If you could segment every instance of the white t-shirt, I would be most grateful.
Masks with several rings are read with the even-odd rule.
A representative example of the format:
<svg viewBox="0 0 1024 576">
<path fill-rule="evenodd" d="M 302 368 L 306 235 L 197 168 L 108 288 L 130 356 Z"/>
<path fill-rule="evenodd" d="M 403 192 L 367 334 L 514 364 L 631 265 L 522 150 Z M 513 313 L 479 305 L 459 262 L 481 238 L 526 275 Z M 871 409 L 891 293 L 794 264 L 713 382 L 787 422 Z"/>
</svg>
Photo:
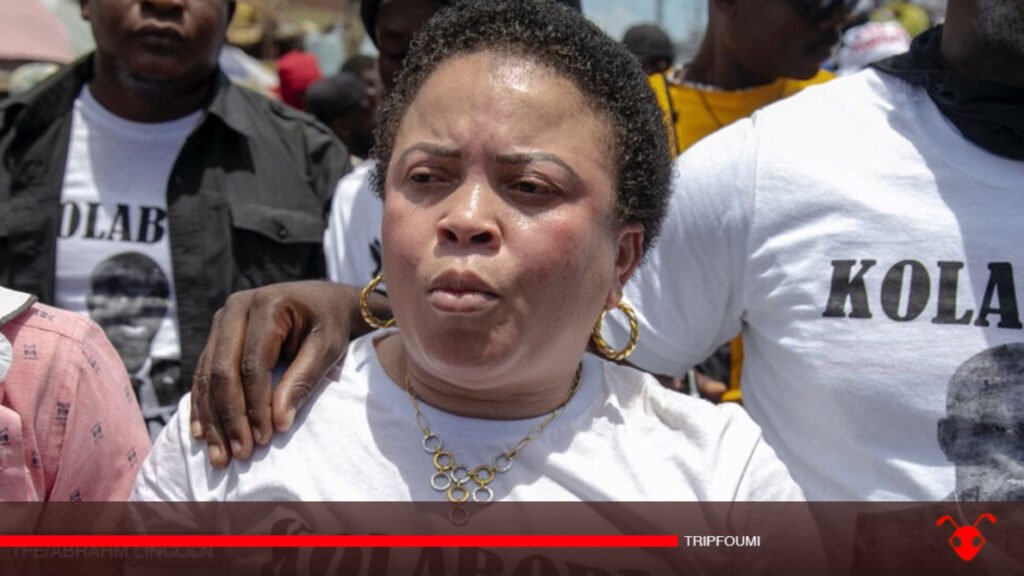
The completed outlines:
<svg viewBox="0 0 1024 576">
<path fill-rule="evenodd" d="M 370 178 L 376 162 L 368 159 L 341 179 L 337 186 L 332 203 L 330 216 L 324 238 L 324 246 L 328 277 L 331 281 L 362 287 L 381 272 L 381 225 L 383 213 L 383 203 L 374 193 Z"/>
<path fill-rule="evenodd" d="M 497 501 L 690 501 L 803 500 L 803 496 L 749 417 L 737 406 L 717 406 L 663 389 L 651 376 L 586 355 L 579 388 L 563 412 L 515 460 L 511 470 L 498 476 L 490 485 Z M 194 441 L 189 432 L 189 399 L 182 399 L 178 413 L 157 440 L 136 481 L 133 499 L 178 501 L 295 500 L 332 501 L 446 501 L 446 495 L 431 488 L 432 458 L 420 445 L 423 438 L 408 394 L 384 374 L 372 342 L 380 332 L 353 341 L 342 364 L 329 374 L 288 433 L 276 434 L 269 447 L 259 447 L 248 461 L 233 460 L 225 470 L 214 470 L 208 463 L 204 444 Z M 496 455 L 512 447 L 545 417 L 511 421 L 487 420 L 455 416 L 421 403 L 421 409 L 458 461 L 471 467 L 492 461 Z"/>
<path fill-rule="evenodd" d="M 167 220 L 167 180 L 183 144 L 199 120 L 200 112 L 169 122 L 149 124 L 127 121 L 106 110 L 85 87 L 74 104 L 71 136 L 61 201 L 62 214 L 56 257 L 56 306 L 89 315 L 100 325 L 121 356 L 132 378 L 144 414 L 154 435 L 174 411 L 180 398 L 176 385 L 180 349 Z"/>
<path fill-rule="evenodd" d="M 742 330 L 745 348 L 743 375 L 745 405 L 810 500 L 940 500 L 954 490 L 954 467 L 938 444 L 937 425 L 947 412 L 947 387 L 960 367 L 956 380 L 981 388 L 988 384 L 974 365 L 986 364 L 1007 378 L 1021 378 L 987 357 L 1000 352 L 993 348 L 1022 341 L 1015 273 L 1024 265 L 1024 237 L 1019 219 L 1024 212 L 1024 164 L 995 156 L 966 141 L 921 88 L 870 70 L 807 90 L 709 137 L 682 156 L 677 165 L 675 191 L 665 227 L 647 262 L 626 289 L 625 300 L 637 306 L 641 319 L 640 347 L 629 361 L 652 372 L 679 375 Z M 622 342 L 625 325 L 618 317 L 610 319 L 615 342 Z"/>
</svg>

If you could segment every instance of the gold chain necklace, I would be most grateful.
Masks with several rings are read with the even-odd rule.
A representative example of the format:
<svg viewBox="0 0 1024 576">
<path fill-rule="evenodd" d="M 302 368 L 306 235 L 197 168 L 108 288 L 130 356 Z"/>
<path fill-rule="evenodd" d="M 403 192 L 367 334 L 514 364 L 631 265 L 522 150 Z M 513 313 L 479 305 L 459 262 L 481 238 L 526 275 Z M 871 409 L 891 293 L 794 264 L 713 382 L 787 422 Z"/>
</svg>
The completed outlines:
<svg viewBox="0 0 1024 576">
<path fill-rule="evenodd" d="M 412 388 L 408 373 L 405 378 L 405 387 L 416 414 L 416 422 L 423 434 L 421 442 L 423 450 L 432 455 L 435 472 L 430 479 L 430 485 L 434 490 L 447 493 L 448 501 L 458 505 L 465 503 L 472 497 L 474 502 L 487 503 L 493 500 L 494 495 L 489 485 L 497 475 L 510 470 L 516 457 L 552 423 L 563 411 L 578 389 L 580 383 L 582 363 L 577 368 L 567 395 L 563 401 L 547 415 L 543 421 L 536 425 L 512 448 L 498 454 L 490 464 L 477 466 L 470 468 L 458 464 L 454 455 L 449 450 L 445 450 L 442 438 L 436 433 L 431 431 L 427 417 L 420 409 L 418 398 Z M 466 484 L 471 481 L 476 486 L 467 488 Z"/>
</svg>

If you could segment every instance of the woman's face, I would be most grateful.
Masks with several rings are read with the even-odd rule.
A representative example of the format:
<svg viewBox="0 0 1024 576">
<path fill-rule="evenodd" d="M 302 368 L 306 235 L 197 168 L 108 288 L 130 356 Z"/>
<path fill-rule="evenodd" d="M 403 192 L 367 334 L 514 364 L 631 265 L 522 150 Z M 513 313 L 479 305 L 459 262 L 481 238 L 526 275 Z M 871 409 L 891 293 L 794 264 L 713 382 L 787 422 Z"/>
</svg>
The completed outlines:
<svg viewBox="0 0 1024 576">
<path fill-rule="evenodd" d="M 541 376 L 580 357 L 600 311 L 617 303 L 621 287 L 640 259 L 643 234 L 641 225 L 614 225 L 615 167 L 608 123 L 588 107 L 583 96 L 570 81 L 524 57 L 484 53 L 460 56 L 447 61 L 428 78 L 401 121 L 387 175 L 383 229 L 384 269 L 390 300 L 411 360 L 442 381 L 471 383 L 477 390 Z"/>
</svg>

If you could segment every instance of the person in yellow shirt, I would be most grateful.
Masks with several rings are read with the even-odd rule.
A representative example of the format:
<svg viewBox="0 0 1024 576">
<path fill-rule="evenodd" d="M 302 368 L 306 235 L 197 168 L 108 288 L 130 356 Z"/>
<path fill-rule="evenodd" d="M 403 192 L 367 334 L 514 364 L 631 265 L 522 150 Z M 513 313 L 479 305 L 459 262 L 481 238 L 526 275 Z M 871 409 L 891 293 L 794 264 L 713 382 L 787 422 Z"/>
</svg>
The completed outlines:
<svg viewBox="0 0 1024 576">
<path fill-rule="evenodd" d="M 709 19 L 705 35 L 697 54 L 689 65 L 667 73 L 653 74 L 648 78 L 669 125 L 675 153 L 680 154 L 707 135 L 753 113 L 758 109 L 796 93 L 806 87 L 833 79 L 834 75 L 820 67 L 839 40 L 840 26 L 857 4 L 857 0 L 709 0 Z M 742 340 L 738 337 L 701 366 L 697 375 L 697 385 L 703 395 L 725 401 L 740 401 L 740 368 L 742 364 Z"/>
</svg>

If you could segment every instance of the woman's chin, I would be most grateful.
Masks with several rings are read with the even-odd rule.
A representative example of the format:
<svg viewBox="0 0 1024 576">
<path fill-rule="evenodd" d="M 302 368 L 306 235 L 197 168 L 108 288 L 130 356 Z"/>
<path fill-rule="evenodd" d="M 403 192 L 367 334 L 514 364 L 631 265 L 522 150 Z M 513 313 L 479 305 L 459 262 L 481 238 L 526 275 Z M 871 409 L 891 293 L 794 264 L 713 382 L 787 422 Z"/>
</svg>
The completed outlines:
<svg viewBox="0 0 1024 576">
<path fill-rule="evenodd" d="M 429 370 L 437 375 L 443 375 L 445 379 L 460 380 L 484 377 L 501 371 L 501 366 L 507 363 L 512 354 L 508 348 L 488 340 L 485 334 L 472 338 L 449 338 L 434 340 L 425 343 L 419 352 Z"/>
</svg>

